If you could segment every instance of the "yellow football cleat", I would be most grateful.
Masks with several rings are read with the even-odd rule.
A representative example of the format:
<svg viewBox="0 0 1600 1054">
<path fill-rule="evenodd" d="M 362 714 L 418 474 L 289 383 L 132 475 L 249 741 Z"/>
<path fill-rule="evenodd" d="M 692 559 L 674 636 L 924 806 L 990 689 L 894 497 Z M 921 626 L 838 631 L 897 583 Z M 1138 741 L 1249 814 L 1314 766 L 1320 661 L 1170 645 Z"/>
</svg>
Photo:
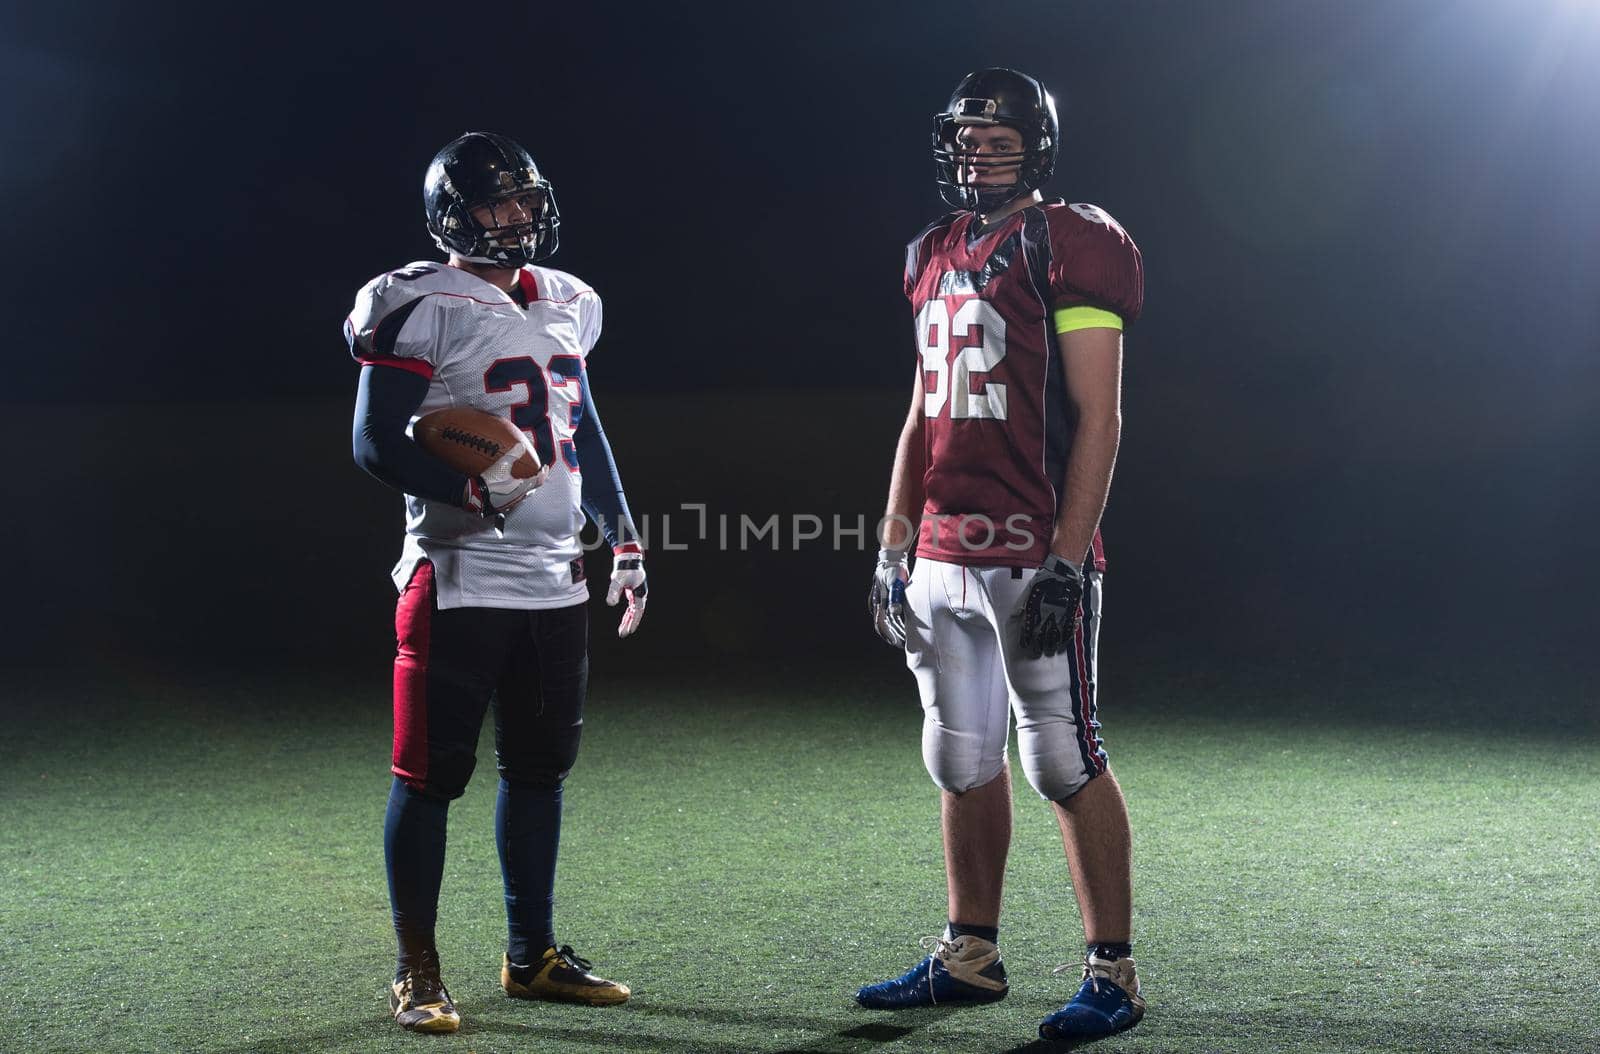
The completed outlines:
<svg viewBox="0 0 1600 1054">
<path fill-rule="evenodd" d="M 426 954 L 421 962 L 392 984 L 389 993 L 389 1006 L 397 1022 L 406 1029 L 426 1033 L 453 1033 L 459 1028 L 461 1020 L 448 991 L 442 982 L 437 958 Z"/>
<path fill-rule="evenodd" d="M 508 995 L 519 998 L 600 1006 L 621 1004 L 631 996 L 631 990 L 627 985 L 601 978 L 589 972 L 592 964 L 576 955 L 570 945 L 547 948 L 539 963 L 526 966 L 512 964 L 508 957 L 503 958 L 501 984 Z"/>
</svg>

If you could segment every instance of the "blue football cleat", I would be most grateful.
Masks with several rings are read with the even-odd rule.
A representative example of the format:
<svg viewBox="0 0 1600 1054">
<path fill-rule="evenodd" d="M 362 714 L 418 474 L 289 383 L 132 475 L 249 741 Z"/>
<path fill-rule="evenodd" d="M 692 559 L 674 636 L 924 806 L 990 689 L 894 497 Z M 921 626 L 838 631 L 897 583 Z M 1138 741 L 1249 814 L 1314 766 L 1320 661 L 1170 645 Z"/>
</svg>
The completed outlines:
<svg viewBox="0 0 1600 1054">
<path fill-rule="evenodd" d="M 995 1002 L 1004 998 L 1008 990 L 1005 969 L 996 944 L 970 935 L 950 940 L 938 936 L 922 938 L 921 945 L 933 953 L 898 978 L 861 987 L 856 994 L 857 1003 L 869 1009 L 894 1009 Z"/>
<path fill-rule="evenodd" d="M 1133 1027 L 1143 1016 L 1145 1007 L 1136 973 L 1134 959 L 1128 958 L 1110 960 L 1091 955 L 1082 966 L 1083 982 L 1074 998 L 1061 1009 L 1047 1016 L 1040 1024 L 1039 1033 L 1043 1039 L 1057 1041 L 1086 1040 L 1107 1036 Z"/>
</svg>

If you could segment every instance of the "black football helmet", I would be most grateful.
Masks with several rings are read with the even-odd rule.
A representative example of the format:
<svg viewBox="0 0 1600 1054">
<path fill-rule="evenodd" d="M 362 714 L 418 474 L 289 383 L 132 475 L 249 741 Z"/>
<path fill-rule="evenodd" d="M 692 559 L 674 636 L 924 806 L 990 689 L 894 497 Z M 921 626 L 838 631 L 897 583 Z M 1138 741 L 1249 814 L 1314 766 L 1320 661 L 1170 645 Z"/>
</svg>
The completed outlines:
<svg viewBox="0 0 1600 1054">
<path fill-rule="evenodd" d="M 493 133 L 469 132 L 443 147 L 433 159 L 425 175 L 424 196 L 428 230 L 440 248 L 473 263 L 514 269 L 549 258 L 558 248 L 559 213 L 550 184 L 542 178 L 530 153 L 512 139 Z M 472 211 L 486 205 L 496 214 L 490 225 L 481 224 Z M 527 196 L 534 200 L 524 202 L 526 216 L 504 207 L 509 201 Z M 512 214 L 501 217 L 502 210 Z"/>
<path fill-rule="evenodd" d="M 955 208 L 983 213 L 993 211 L 1017 196 L 1039 189 L 1051 177 L 1058 154 L 1058 120 L 1054 99 L 1035 78 L 1008 68 L 988 68 L 966 75 L 951 94 L 946 110 L 935 117 L 933 136 L 936 177 L 942 198 Z M 1024 148 L 1018 153 L 975 155 L 962 153 L 956 138 L 962 126 L 1004 125 L 1020 132 Z M 986 185 L 971 183 L 971 174 L 979 170 L 1020 165 L 1016 184 Z"/>
</svg>

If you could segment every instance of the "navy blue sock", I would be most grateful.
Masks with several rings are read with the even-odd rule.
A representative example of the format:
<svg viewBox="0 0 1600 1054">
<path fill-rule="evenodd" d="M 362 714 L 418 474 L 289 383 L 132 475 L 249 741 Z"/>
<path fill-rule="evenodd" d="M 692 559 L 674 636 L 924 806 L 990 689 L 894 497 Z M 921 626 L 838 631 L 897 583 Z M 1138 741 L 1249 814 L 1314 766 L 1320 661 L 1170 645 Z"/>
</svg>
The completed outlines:
<svg viewBox="0 0 1600 1054">
<path fill-rule="evenodd" d="M 998 927 L 991 927 L 979 926 L 947 921 L 946 934 L 946 939 L 954 940 L 962 936 L 970 935 L 992 943 L 997 943 Z"/>
<path fill-rule="evenodd" d="M 496 840 L 501 862 L 508 923 L 508 956 L 514 964 L 529 965 L 555 943 L 553 929 L 553 893 L 561 817 L 562 791 L 559 783 L 551 787 L 500 780 L 496 808 Z"/>
<path fill-rule="evenodd" d="M 1131 957 L 1132 951 L 1131 942 L 1116 943 L 1112 942 L 1090 942 L 1086 944 L 1086 954 L 1109 960 L 1114 960 Z"/>
<path fill-rule="evenodd" d="M 397 938 L 399 971 L 409 970 L 424 952 L 436 949 L 434 931 L 445 856 L 448 802 L 421 795 L 397 777 L 392 784 L 385 817 L 384 849 L 393 921 Z"/>
</svg>

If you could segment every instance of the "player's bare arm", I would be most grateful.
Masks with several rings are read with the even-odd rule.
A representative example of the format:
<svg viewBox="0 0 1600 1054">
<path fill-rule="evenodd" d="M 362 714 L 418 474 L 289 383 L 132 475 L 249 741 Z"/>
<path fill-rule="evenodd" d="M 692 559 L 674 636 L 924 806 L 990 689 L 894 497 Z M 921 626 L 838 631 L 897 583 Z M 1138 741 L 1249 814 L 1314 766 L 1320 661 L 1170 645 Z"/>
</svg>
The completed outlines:
<svg viewBox="0 0 1600 1054">
<path fill-rule="evenodd" d="M 916 528 L 923 504 L 923 482 L 925 451 L 923 432 L 925 391 L 923 377 L 919 369 L 915 377 L 911 401 L 896 450 L 881 537 L 882 547 L 906 551 L 916 542 Z"/>
<path fill-rule="evenodd" d="M 920 368 L 915 375 L 911 402 L 897 447 L 885 515 L 880 528 L 880 551 L 869 594 L 869 613 L 875 630 L 884 641 L 894 647 L 903 648 L 906 642 L 904 615 L 905 588 L 909 580 L 908 555 L 917 538 L 919 517 L 923 502 L 923 477 L 926 454 L 924 442 L 924 381 Z"/>
<path fill-rule="evenodd" d="M 1088 553 L 1107 500 L 1120 439 L 1120 405 L 1122 332 L 1112 328 L 1085 328 L 1058 334 L 1057 341 L 1064 369 L 1067 393 L 1076 415 L 1076 427 L 1067 466 L 1055 528 L 1050 547 L 1052 553 L 1079 565 Z"/>
</svg>

